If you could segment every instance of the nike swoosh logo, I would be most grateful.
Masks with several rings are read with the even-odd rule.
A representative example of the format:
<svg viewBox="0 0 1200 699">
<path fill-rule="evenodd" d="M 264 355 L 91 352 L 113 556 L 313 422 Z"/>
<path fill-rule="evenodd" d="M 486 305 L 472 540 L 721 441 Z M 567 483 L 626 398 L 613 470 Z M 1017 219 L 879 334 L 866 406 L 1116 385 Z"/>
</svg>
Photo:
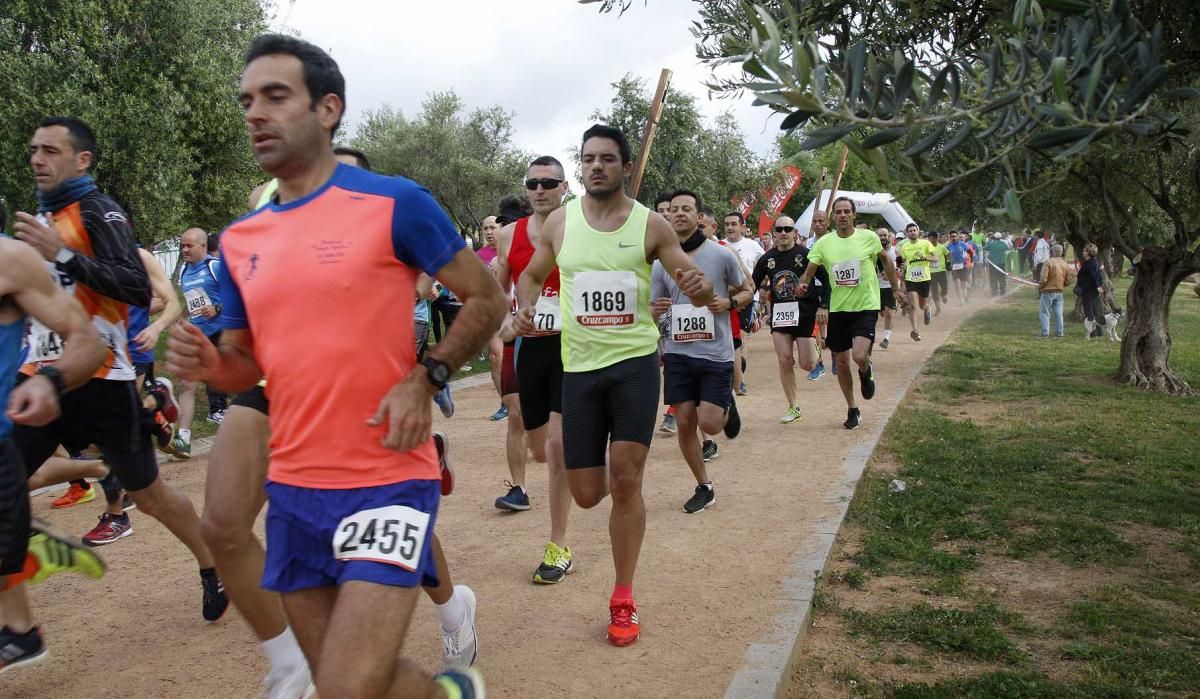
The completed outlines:
<svg viewBox="0 0 1200 699">
<path fill-rule="evenodd" d="M 632 244 L 619 243 L 618 246 L 620 248 L 630 248 L 635 246 Z"/>
</svg>

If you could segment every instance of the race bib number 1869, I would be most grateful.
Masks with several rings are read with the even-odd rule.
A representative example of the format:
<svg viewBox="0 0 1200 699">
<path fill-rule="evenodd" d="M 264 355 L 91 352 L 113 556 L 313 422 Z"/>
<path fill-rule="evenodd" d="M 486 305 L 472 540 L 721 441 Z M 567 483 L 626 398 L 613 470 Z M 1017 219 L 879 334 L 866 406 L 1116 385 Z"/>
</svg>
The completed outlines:
<svg viewBox="0 0 1200 699">
<path fill-rule="evenodd" d="M 395 565 L 410 571 L 416 571 L 420 563 L 431 515 L 406 506 L 394 505 L 374 509 L 364 510 L 344 518 L 339 522 L 333 541 L 333 556 L 342 561 L 363 560 Z"/>
<path fill-rule="evenodd" d="M 574 277 L 574 315 L 579 325 L 587 327 L 627 327 L 636 324 L 638 299 L 638 280 L 635 272 L 607 271 L 577 272 Z"/>
</svg>

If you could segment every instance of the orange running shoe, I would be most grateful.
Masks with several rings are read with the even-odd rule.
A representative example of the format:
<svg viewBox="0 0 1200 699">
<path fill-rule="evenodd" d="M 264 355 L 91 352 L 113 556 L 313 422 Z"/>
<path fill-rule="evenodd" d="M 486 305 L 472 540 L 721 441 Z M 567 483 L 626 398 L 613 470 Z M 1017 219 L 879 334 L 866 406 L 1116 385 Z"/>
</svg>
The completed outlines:
<svg viewBox="0 0 1200 699">
<path fill-rule="evenodd" d="M 52 501 L 52 507 L 56 509 L 68 508 L 77 504 L 86 503 L 95 499 L 95 487 L 90 487 L 85 489 L 77 483 L 72 482 L 66 492 L 61 496 Z"/>
<path fill-rule="evenodd" d="M 620 647 L 632 645 L 639 639 L 640 631 L 636 602 L 631 599 L 610 601 L 610 622 L 608 626 L 607 639 L 611 644 Z"/>
</svg>

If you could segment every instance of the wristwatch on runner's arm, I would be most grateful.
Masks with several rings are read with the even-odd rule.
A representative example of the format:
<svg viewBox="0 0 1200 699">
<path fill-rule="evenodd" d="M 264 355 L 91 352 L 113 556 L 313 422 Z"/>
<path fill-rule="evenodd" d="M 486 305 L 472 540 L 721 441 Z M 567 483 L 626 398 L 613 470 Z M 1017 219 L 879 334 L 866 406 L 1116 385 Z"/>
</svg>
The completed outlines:
<svg viewBox="0 0 1200 699">
<path fill-rule="evenodd" d="M 427 357 L 421 363 L 427 370 L 427 377 L 432 385 L 438 390 L 443 389 L 449 381 L 451 374 L 450 367 L 444 362 L 438 359 L 431 357 Z"/>
</svg>

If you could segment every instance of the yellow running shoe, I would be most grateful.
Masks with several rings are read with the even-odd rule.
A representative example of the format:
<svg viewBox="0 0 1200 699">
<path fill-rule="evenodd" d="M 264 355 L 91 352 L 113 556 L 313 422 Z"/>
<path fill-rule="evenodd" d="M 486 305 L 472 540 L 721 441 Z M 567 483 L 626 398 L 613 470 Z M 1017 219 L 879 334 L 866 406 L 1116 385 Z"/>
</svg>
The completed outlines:
<svg viewBox="0 0 1200 699">
<path fill-rule="evenodd" d="M 106 566 L 103 560 L 79 540 L 52 532 L 44 523 L 34 520 L 32 524 L 33 535 L 30 537 L 28 551 L 38 563 L 38 570 L 29 580 L 30 584 L 36 584 L 55 574 L 65 572 L 74 572 L 93 579 L 99 579 L 105 574 Z"/>
<path fill-rule="evenodd" d="M 533 583 L 544 584 L 555 584 L 561 582 L 567 574 L 573 572 L 573 567 L 571 559 L 571 553 L 569 547 L 560 547 L 551 541 L 546 544 L 543 561 L 536 570 L 533 579 Z"/>
<path fill-rule="evenodd" d="M 70 507 L 79 504 L 90 502 L 95 499 L 95 487 L 88 487 L 86 490 L 76 482 L 72 482 L 66 492 L 61 496 L 52 501 L 52 507 L 56 509 L 61 509 Z"/>
</svg>

